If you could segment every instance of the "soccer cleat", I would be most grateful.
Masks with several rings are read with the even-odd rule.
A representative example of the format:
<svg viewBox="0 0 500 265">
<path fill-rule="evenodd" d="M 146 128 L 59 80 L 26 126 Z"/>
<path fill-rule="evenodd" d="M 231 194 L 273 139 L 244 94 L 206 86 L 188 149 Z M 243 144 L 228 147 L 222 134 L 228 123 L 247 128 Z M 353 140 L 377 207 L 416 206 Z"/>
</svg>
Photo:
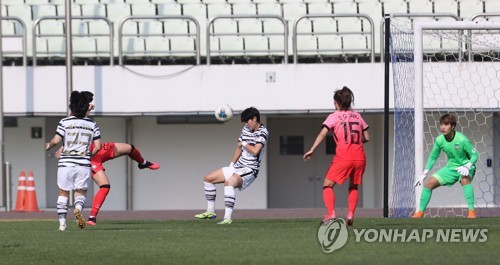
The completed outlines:
<svg viewBox="0 0 500 265">
<path fill-rule="evenodd" d="M 477 217 L 475 211 L 476 210 L 469 210 L 467 218 L 469 218 L 473 219 Z"/>
<path fill-rule="evenodd" d="M 86 225 L 92 226 L 96 226 L 96 219 L 95 217 L 91 217 L 87 220 Z"/>
<path fill-rule="evenodd" d="M 424 212 L 418 211 L 413 215 L 412 216 L 411 218 L 423 218 L 424 214 Z"/>
<path fill-rule="evenodd" d="M 86 222 L 85 224 L 85 220 L 80 210 L 78 209 L 74 209 L 74 214 L 76 219 L 77 225 L 77 226 L 81 229 L 85 228 Z"/>
<path fill-rule="evenodd" d="M 347 223 L 346 221 L 347 225 L 348 226 L 353 226 L 353 219 L 347 219 Z"/>
<path fill-rule="evenodd" d="M 232 220 L 230 219 L 223 219 L 223 221 L 216 223 L 222 225 L 227 225 L 232 223 Z"/>
<path fill-rule="evenodd" d="M 322 226 L 323 224 L 327 224 L 331 222 L 336 220 L 336 217 L 333 215 L 325 215 L 322 221 L 321 222 Z"/>
<path fill-rule="evenodd" d="M 146 160 L 144 164 L 138 164 L 138 168 L 141 169 L 143 169 L 148 168 L 152 170 L 156 170 L 160 168 L 160 165 L 159 164 L 147 161 Z"/>
<path fill-rule="evenodd" d="M 214 219 L 216 218 L 216 214 L 213 212 L 207 212 L 209 211 L 199 214 L 195 215 L 195 218 L 200 219 Z"/>
<path fill-rule="evenodd" d="M 66 231 L 66 224 L 60 224 L 58 231 Z"/>
</svg>

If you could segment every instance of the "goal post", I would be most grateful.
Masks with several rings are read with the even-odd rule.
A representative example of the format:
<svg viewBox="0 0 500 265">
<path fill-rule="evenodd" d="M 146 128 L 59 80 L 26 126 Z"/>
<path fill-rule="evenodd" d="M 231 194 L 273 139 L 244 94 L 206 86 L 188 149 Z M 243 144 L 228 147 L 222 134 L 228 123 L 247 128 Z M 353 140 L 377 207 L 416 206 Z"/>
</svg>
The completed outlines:
<svg viewBox="0 0 500 265">
<path fill-rule="evenodd" d="M 498 165 L 499 154 L 498 147 L 500 100 L 500 22 L 451 21 L 415 21 L 391 18 L 390 37 L 390 46 L 394 93 L 394 141 L 393 172 L 391 180 L 389 203 L 389 217 L 408 217 L 414 212 L 419 203 L 421 188 L 414 188 L 413 183 L 421 174 L 435 138 L 439 135 L 439 117 L 446 113 L 451 113 L 458 117 L 457 130 L 466 134 L 479 152 L 480 158 L 476 164 L 477 172 L 472 183 L 474 187 L 476 207 L 479 208 L 480 216 L 498 215 L 497 205 L 500 204 L 500 179 Z M 452 188 L 442 187 L 434 190 L 426 215 L 435 216 L 464 216 L 467 209 L 459 184 L 455 184 Z M 441 155 L 428 177 L 445 165 L 447 160 L 445 155 Z"/>
</svg>

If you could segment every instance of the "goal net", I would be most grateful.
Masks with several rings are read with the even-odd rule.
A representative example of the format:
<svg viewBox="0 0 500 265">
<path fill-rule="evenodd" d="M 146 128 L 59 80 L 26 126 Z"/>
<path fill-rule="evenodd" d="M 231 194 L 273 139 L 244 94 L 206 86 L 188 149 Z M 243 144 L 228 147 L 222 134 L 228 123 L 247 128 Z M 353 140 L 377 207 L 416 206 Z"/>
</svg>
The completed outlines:
<svg viewBox="0 0 500 265">
<path fill-rule="evenodd" d="M 500 212 L 497 207 L 500 203 L 500 60 L 500 24 L 492 22 L 424 21 L 418 22 L 402 19 L 391 18 L 390 35 L 390 47 L 394 94 L 394 146 L 393 169 L 389 193 L 389 217 L 410 217 L 414 212 L 420 201 L 421 187 L 415 188 L 413 184 L 416 178 L 421 175 L 435 139 L 440 133 L 439 118 L 446 113 L 453 113 L 458 119 L 456 130 L 465 134 L 472 142 L 479 154 L 479 159 L 476 164 L 476 174 L 472 182 L 474 189 L 476 213 L 480 216 L 499 216 Z M 467 216 L 468 209 L 460 183 L 449 187 L 443 186 L 433 190 L 431 200 L 425 213 L 425 217 Z M 446 155 L 442 152 L 439 159 L 429 173 L 429 177 L 447 163 Z"/>
</svg>

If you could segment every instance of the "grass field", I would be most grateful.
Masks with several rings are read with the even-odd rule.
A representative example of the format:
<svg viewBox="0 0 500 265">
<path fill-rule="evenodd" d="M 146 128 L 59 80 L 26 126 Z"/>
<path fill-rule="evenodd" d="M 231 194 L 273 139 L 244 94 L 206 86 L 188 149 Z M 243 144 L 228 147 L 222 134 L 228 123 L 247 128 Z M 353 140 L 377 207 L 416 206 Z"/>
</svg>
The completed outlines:
<svg viewBox="0 0 500 265">
<path fill-rule="evenodd" d="M 460 218 L 432 218 L 419 220 L 403 219 L 364 218 L 356 220 L 354 229 L 385 228 L 410 229 L 416 228 L 421 229 L 459 228 L 488 229 L 488 240 L 483 243 L 437 243 L 431 239 L 423 243 L 381 243 L 355 242 L 354 232 L 350 229 L 348 242 L 344 247 L 331 253 L 324 253 L 317 239 L 318 219 L 272 220 L 237 220 L 231 225 L 223 226 L 217 225 L 215 220 L 157 221 L 100 221 L 97 227 L 88 227 L 80 231 L 72 221 L 66 232 L 57 232 L 57 221 L 0 221 L 0 264 L 126 264 L 296 264 L 454 264 L 498 264 L 498 251 L 500 247 L 500 223 L 498 218 L 483 218 L 472 220 Z"/>
</svg>

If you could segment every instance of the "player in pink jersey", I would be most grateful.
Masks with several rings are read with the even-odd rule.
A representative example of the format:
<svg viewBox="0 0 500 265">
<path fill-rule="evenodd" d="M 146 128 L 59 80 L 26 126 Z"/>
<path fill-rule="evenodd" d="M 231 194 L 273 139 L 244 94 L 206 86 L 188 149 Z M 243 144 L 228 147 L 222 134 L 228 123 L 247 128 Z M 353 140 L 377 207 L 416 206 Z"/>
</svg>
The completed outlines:
<svg viewBox="0 0 500 265">
<path fill-rule="evenodd" d="M 349 88 L 344 86 L 342 89 L 334 91 L 334 105 L 337 111 L 329 115 L 322 125 L 322 128 L 310 150 L 304 156 L 304 160 L 308 160 L 313 156 L 314 151 L 325 138 L 330 130 L 333 134 L 334 140 L 336 144 L 336 153 L 326 174 L 323 186 L 323 198 L 327 213 L 322 221 L 323 224 L 327 223 L 336 218 L 334 203 L 335 199 L 334 191 L 333 187 L 337 184 L 342 184 L 349 177 L 349 182 L 347 224 L 352 225 L 355 211 L 359 196 L 358 187 L 362 182 L 362 178 L 366 165 L 366 159 L 363 144 L 369 141 L 370 137 L 368 131 L 368 126 L 359 113 L 351 109 L 351 105 L 354 101 L 354 96 L 352 92 Z"/>
</svg>

